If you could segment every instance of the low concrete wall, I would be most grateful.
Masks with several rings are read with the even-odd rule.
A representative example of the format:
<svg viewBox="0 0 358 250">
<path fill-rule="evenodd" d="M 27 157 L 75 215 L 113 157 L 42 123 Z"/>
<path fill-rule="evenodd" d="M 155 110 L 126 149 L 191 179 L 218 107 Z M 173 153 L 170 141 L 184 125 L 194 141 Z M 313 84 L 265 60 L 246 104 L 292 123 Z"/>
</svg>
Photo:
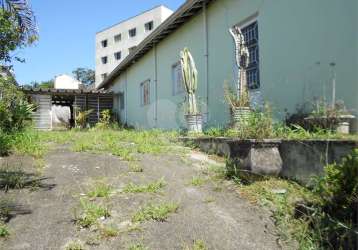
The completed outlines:
<svg viewBox="0 0 358 250">
<path fill-rule="evenodd" d="M 277 165 L 278 157 L 275 149 L 271 151 L 267 148 L 277 148 L 282 162 L 282 167 L 280 172 L 280 176 L 298 181 L 302 183 L 307 184 L 313 176 L 322 174 L 325 165 L 336 162 L 339 163 L 343 157 L 351 153 L 354 148 L 358 148 L 358 141 L 338 140 L 242 140 L 222 137 L 218 138 L 187 138 L 180 138 L 186 143 L 193 144 L 199 147 L 203 151 L 210 154 L 216 154 L 227 157 L 235 160 L 247 169 L 246 160 L 254 155 L 259 159 L 258 164 L 266 165 L 268 161 Z M 257 149 L 254 151 L 249 151 L 252 149 Z"/>
<path fill-rule="evenodd" d="M 323 172 L 324 166 L 335 162 L 337 163 L 341 162 L 342 158 L 350 154 L 354 148 L 358 148 L 358 141 L 329 140 L 304 140 L 300 141 L 294 140 L 283 140 L 279 147 L 280 154 L 283 161 L 283 168 L 281 174 L 281 176 L 296 180 L 303 183 L 308 183 L 312 176 L 321 175 Z"/>
</svg>

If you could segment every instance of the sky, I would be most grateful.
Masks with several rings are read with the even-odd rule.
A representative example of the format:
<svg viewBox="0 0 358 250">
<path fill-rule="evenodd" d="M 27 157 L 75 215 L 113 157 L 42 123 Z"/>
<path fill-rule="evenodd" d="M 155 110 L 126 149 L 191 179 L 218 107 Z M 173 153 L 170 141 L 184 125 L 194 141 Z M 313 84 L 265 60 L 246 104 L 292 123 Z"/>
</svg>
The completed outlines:
<svg viewBox="0 0 358 250">
<path fill-rule="evenodd" d="M 38 23 L 40 39 L 35 45 L 15 52 L 16 56 L 26 59 L 24 63 L 14 63 L 14 69 L 17 81 L 21 84 L 27 84 L 33 81 L 44 81 L 49 80 L 60 74 L 70 74 L 75 68 L 82 67 L 95 69 L 95 36 L 96 32 L 154 7 L 162 4 L 175 11 L 186 0 L 103 0 L 99 1 L 91 0 L 64 0 L 60 1 L 32 0 L 30 2 Z"/>
</svg>

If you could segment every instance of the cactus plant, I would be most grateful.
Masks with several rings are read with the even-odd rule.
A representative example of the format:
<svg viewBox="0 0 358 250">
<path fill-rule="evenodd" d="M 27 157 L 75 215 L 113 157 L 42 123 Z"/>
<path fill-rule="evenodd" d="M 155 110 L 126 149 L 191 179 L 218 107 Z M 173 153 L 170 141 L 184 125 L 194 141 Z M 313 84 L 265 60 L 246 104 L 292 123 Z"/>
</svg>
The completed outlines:
<svg viewBox="0 0 358 250">
<path fill-rule="evenodd" d="M 182 74 L 183 83 L 188 96 L 188 114 L 191 115 L 197 115 L 198 111 L 196 97 L 195 93 L 197 89 L 198 75 L 198 74 L 195 63 L 191 54 L 188 48 L 184 48 L 181 52 L 180 54 L 180 58 Z"/>
</svg>

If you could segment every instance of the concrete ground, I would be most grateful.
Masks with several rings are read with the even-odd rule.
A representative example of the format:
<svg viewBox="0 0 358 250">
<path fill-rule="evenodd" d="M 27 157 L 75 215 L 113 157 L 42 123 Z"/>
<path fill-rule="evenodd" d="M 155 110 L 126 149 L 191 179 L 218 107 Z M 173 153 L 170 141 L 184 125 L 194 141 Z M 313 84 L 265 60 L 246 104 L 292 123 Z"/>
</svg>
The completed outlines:
<svg viewBox="0 0 358 250">
<path fill-rule="evenodd" d="M 64 249 L 67 243 L 74 240 L 80 240 L 87 249 L 128 249 L 134 244 L 140 244 L 148 249 L 192 249 L 194 242 L 199 240 L 203 242 L 207 249 L 266 249 L 281 249 L 276 231 L 268 212 L 252 205 L 238 195 L 234 184 L 229 181 L 217 181 L 209 178 L 205 170 L 208 166 L 217 164 L 202 154 L 193 152 L 159 155 L 140 155 L 138 164 L 143 168 L 143 172 L 131 172 L 129 165 L 134 163 L 125 162 L 116 157 L 106 154 L 74 153 L 64 146 L 55 149 L 45 157 L 45 167 L 40 177 L 35 176 L 29 178 L 39 178 L 36 188 L 11 189 L 7 192 L 1 191 L 0 200 L 10 208 L 10 214 L 7 224 L 11 234 L 7 239 L 0 240 L 0 248 L 8 250 L 37 250 Z M 79 200 L 88 190 L 90 183 L 99 179 L 108 183 L 114 188 L 114 194 L 102 200 L 110 207 L 111 217 L 103 220 L 102 224 L 114 225 L 121 230 L 117 237 L 99 238 L 96 229 L 79 228 L 74 222 L 76 211 L 78 212 Z M 131 222 L 131 217 L 140 208 L 149 202 L 156 204 L 165 201 L 179 203 L 179 208 L 176 213 L 170 214 L 166 222 L 148 221 L 135 226 Z M 154 194 L 146 193 L 130 194 L 121 192 L 121 188 L 131 182 L 138 184 L 147 184 L 162 178 L 166 181 L 166 185 L 160 193 Z M 35 173 L 34 161 L 27 157 L 12 156 L 0 159 L 1 166 L 19 166 L 28 174 Z M 198 176 L 206 181 L 201 185 L 193 186 L 192 178 Z"/>
</svg>

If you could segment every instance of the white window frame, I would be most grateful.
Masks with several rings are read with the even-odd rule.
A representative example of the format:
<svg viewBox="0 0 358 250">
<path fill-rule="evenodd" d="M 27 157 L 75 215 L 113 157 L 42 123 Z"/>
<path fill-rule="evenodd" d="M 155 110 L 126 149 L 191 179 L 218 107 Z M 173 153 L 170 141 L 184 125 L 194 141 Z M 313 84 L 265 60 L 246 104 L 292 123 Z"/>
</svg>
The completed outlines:
<svg viewBox="0 0 358 250">
<path fill-rule="evenodd" d="M 179 60 L 178 62 L 174 63 L 171 68 L 172 82 L 172 96 L 179 95 L 185 92 L 184 86 L 183 83 L 181 69 L 181 64 Z M 180 82 L 177 81 L 180 80 Z"/>
<path fill-rule="evenodd" d="M 150 89 L 151 82 L 149 78 L 141 83 L 140 84 L 140 105 L 143 107 L 149 105 L 151 100 L 150 95 L 151 92 Z M 145 86 L 147 86 L 148 93 L 147 94 L 147 100 L 145 100 Z"/>
</svg>

